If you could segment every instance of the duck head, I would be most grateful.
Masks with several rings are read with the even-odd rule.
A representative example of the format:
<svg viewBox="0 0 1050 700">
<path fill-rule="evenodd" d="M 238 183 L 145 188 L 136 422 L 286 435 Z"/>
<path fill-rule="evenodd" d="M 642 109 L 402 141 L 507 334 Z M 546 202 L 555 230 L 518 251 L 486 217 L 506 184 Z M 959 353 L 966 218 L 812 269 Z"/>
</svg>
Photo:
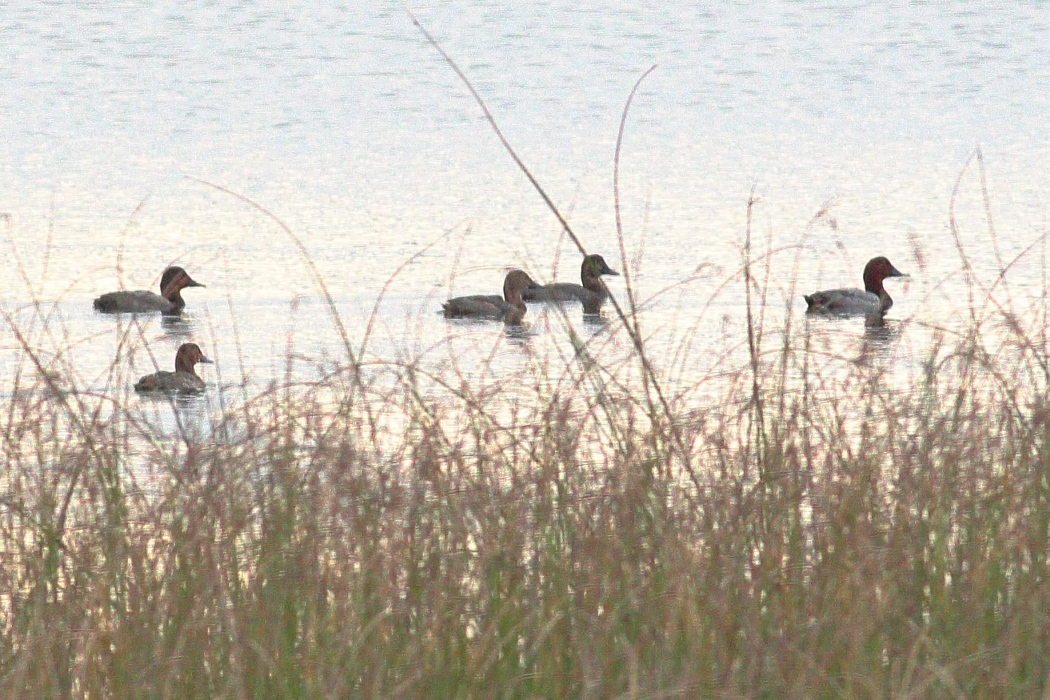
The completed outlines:
<svg viewBox="0 0 1050 700">
<path fill-rule="evenodd" d="M 204 287 L 204 285 L 193 280 L 183 268 L 178 266 L 170 266 L 163 272 L 160 283 L 161 295 L 172 301 L 180 297 L 179 293 L 183 288 L 192 287 Z"/>
<path fill-rule="evenodd" d="M 863 278 L 866 291 L 879 295 L 884 294 L 883 279 L 890 277 L 899 277 L 908 276 L 895 268 L 886 257 L 881 256 L 871 259 L 866 265 L 863 274 Z"/>
<path fill-rule="evenodd" d="M 610 268 L 602 256 L 595 254 L 591 254 L 584 258 L 581 268 L 581 280 L 584 288 L 600 297 L 604 298 L 608 293 L 604 285 L 600 279 L 600 275 L 606 275 L 619 276 L 618 272 Z M 587 308 L 584 312 L 589 312 Z"/>
<path fill-rule="evenodd" d="M 196 376 L 194 369 L 196 364 L 201 363 L 212 364 L 212 360 L 206 358 L 198 345 L 194 343 L 185 343 L 178 348 L 175 360 L 175 372 L 186 372 Z"/>
<path fill-rule="evenodd" d="M 603 275 L 619 276 L 618 272 L 610 268 L 602 256 L 595 254 L 591 254 L 584 258 L 581 268 L 581 277 L 585 278 L 590 277 L 596 277 Z"/>
</svg>

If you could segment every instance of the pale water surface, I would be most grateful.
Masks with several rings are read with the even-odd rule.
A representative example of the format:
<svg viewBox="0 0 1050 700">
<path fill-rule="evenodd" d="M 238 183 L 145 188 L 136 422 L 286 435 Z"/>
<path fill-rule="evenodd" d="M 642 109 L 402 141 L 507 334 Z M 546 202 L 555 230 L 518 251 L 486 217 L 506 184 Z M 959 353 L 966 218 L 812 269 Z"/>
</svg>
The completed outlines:
<svg viewBox="0 0 1050 700">
<path fill-rule="evenodd" d="M 0 10 L 0 228 L 5 272 L 0 277 L 0 306 L 37 346 L 73 364 L 85 389 L 122 395 L 136 375 L 153 369 L 143 344 L 167 367 L 178 344 L 192 337 L 220 364 L 202 371 L 212 385 L 245 381 L 258 388 L 285 375 L 288 343 L 313 360 L 344 355 L 310 268 L 296 244 L 265 212 L 202 181 L 239 193 L 284 222 L 300 240 L 333 296 L 354 347 L 362 340 L 381 289 L 390 284 L 374 320 L 368 352 L 383 361 L 418 357 L 438 368 L 455 359 L 468 368 L 502 342 L 491 371 L 512 378 L 531 353 L 555 352 L 567 334 L 558 316 L 531 307 L 527 332 L 508 335 L 499 324 L 448 323 L 437 312 L 448 294 L 499 291 L 505 268 L 520 265 L 543 281 L 576 279 L 579 259 L 555 220 L 504 151 L 464 87 L 416 29 L 400 3 L 264 3 L 219 1 L 202 6 L 171 2 L 7 3 Z M 1050 156 L 1050 8 L 1044 3 L 706 3 L 686 8 L 680 3 L 413 3 L 410 8 L 472 79 L 502 128 L 588 247 L 621 268 L 612 195 L 612 159 L 622 107 L 637 77 L 658 63 L 632 104 L 621 163 L 624 246 L 640 300 L 672 287 L 644 306 L 643 326 L 652 336 L 652 353 L 674 382 L 688 384 L 730 365 L 721 355 L 744 339 L 744 285 L 728 279 L 741 265 L 749 193 L 756 191 L 753 234 L 757 255 L 773 247 L 766 324 L 781 326 L 788 302 L 800 314 L 803 290 L 860 284 L 861 267 L 872 255 L 886 255 L 913 278 L 892 284 L 894 324 L 873 342 L 906 382 L 933 323 L 950 326 L 967 318 L 967 289 L 948 222 L 951 191 L 973 149 L 982 149 L 999 256 L 1006 262 L 1035 244 L 1010 270 L 1008 293 L 1020 310 L 1042 302 Z M 149 288 L 172 261 L 183 265 L 208 288 L 187 290 L 188 312 L 180 323 L 142 317 L 140 326 L 92 312 L 91 299 L 115 287 Z M 981 281 L 990 286 L 1000 270 L 975 165 L 963 177 L 955 211 L 961 239 Z M 821 344 L 849 357 L 870 342 L 860 322 L 812 323 Z M 621 333 L 570 306 L 567 320 L 613 357 L 628 351 Z M 22 353 L 6 321 L 0 335 L 0 377 L 7 388 Z M 106 373 L 123 333 L 133 340 L 125 376 L 114 383 Z M 50 337 L 28 306 L 36 299 L 47 316 Z M 292 373 L 311 377 L 317 367 L 301 362 Z M 623 277 L 609 281 L 623 301 Z"/>
</svg>

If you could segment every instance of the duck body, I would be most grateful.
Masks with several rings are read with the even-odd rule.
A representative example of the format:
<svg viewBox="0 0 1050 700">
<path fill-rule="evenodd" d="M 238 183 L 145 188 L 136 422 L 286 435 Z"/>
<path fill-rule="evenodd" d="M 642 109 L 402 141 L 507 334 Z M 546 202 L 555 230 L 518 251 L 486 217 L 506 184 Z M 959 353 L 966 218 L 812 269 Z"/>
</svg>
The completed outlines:
<svg viewBox="0 0 1050 700">
<path fill-rule="evenodd" d="M 482 320 L 495 320 L 510 324 L 520 324 L 527 310 L 522 297 L 522 291 L 540 286 L 523 271 L 513 270 L 507 274 L 504 284 L 504 294 L 502 298 L 496 295 L 472 295 L 452 298 L 443 303 L 443 315 L 447 318 L 470 318 Z"/>
<path fill-rule="evenodd" d="M 472 318 L 492 320 L 502 320 L 514 307 L 498 295 L 470 295 L 450 299 L 443 304 L 443 312 L 446 318 Z"/>
<path fill-rule="evenodd" d="M 157 372 L 140 378 L 134 387 L 136 392 L 145 393 L 198 393 L 204 391 L 206 385 L 202 379 L 194 373 L 180 371 L 174 372 L 164 371 Z"/>
<path fill-rule="evenodd" d="M 596 313 L 601 304 L 608 298 L 608 290 L 600 279 L 601 275 L 619 276 L 618 272 L 610 268 L 602 256 L 593 254 L 585 257 L 581 267 L 581 284 L 569 283 L 554 283 L 546 285 L 539 285 L 533 289 L 524 290 L 522 297 L 526 301 L 547 302 L 556 303 L 578 301 L 584 305 L 585 311 Z"/>
<path fill-rule="evenodd" d="M 203 287 L 206 286 L 193 280 L 181 267 L 174 266 L 166 269 L 162 276 L 160 285 L 161 294 L 143 290 L 133 291 L 121 291 L 104 294 L 94 300 L 93 307 L 98 311 L 104 313 L 142 313 L 159 312 L 163 314 L 177 314 L 186 306 L 180 291 L 187 287 Z"/>
<path fill-rule="evenodd" d="M 582 301 L 592 301 L 598 298 L 607 298 L 607 292 L 590 290 L 577 283 L 552 283 L 547 285 L 542 285 L 539 289 L 530 291 L 523 297 L 528 301 L 560 303 L 561 302 Z"/>
<path fill-rule="evenodd" d="M 146 393 L 165 393 L 186 394 L 202 392 L 205 388 L 205 383 L 195 372 L 195 365 L 199 363 L 211 364 L 213 362 L 205 357 L 199 346 L 194 343 L 186 343 L 178 348 L 176 355 L 174 372 L 160 371 L 145 376 L 139 379 L 134 386 L 135 392 Z"/>
<path fill-rule="evenodd" d="M 881 319 L 894 303 L 882 284 L 885 278 L 905 276 L 884 257 L 877 257 L 869 261 L 865 267 L 863 276 L 866 289 L 844 288 L 820 291 L 804 296 L 807 303 L 807 313 L 840 316 L 862 316 Z"/>
<path fill-rule="evenodd" d="M 887 294 L 885 303 L 879 295 L 855 288 L 844 288 L 820 291 L 804 297 L 808 303 L 807 313 L 824 313 L 840 315 L 866 315 L 886 310 L 893 305 Z M 883 303 L 887 304 L 886 309 L 882 309 Z"/>
<path fill-rule="evenodd" d="M 123 291 L 107 293 L 94 300 L 93 305 L 96 310 L 103 313 L 146 313 L 150 312 L 177 313 L 185 306 L 176 306 L 176 304 L 160 295 L 143 290 Z"/>
</svg>

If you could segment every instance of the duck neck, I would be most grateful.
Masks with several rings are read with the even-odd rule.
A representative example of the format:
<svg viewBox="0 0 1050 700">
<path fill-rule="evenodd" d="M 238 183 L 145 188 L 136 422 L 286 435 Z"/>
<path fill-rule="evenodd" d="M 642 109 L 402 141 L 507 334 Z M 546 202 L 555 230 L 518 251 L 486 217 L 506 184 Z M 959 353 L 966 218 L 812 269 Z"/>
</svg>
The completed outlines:
<svg viewBox="0 0 1050 700">
<path fill-rule="evenodd" d="M 193 376 L 197 376 L 194 369 L 195 363 L 181 356 L 177 356 L 175 363 L 175 372 L 184 372 Z"/>
<path fill-rule="evenodd" d="M 527 310 L 526 305 L 522 297 L 521 290 L 512 287 L 505 289 L 504 297 L 510 307 L 506 312 L 504 318 L 506 323 L 516 324 L 521 322 Z"/>
<path fill-rule="evenodd" d="M 527 308 L 525 303 L 520 293 L 516 292 L 513 294 L 508 296 L 507 301 L 511 306 L 513 308 L 519 311 L 523 314 L 526 312 Z"/>
<path fill-rule="evenodd" d="M 183 288 L 174 282 L 161 290 L 161 295 L 172 304 L 175 309 L 181 309 L 186 305 L 181 295 L 181 289 Z"/>
<path fill-rule="evenodd" d="M 880 284 L 880 290 L 877 294 L 880 301 L 880 312 L 883 314 L 891 308 L 893 304 L 893 300 Z"/>
<path fill-rule="evenodd" d="M 865 290 L 881 297 L 885 294 L 882 277 L 874 271 L 865 270 L 864 279 Z"/>
<path fill-rule="evenodd" d="M 605 295 L 606 291 L 605 287 L 599 275 L 585 267 L 581 274 L 582 286 L 589 291 L 599 295 Z"/>
</svg>

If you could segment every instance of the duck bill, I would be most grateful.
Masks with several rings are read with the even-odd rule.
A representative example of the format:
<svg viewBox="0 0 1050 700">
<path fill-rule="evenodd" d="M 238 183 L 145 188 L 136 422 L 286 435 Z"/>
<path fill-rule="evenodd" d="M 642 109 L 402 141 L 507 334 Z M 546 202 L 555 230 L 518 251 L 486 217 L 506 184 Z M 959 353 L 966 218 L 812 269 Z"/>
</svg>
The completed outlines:
<svg viewBox="0 0 1050 700">
<path fill-rule="evenodd" d="M 184 286 L 187 287 L 205 287 L 205 285 L 194 280 L 187 275 L 186 280 Z"/>
<path fill-rule="evenodd" d="M 210 359 L 202 355 L 199 359 L 198 361 L 199 363 L 208 364 L 214 364 L 213 360 Z M 200 285 L 198 286 L 202 286 L 204 285 Z"/>
<path fill-rule="evenodd" d="M 909 277 L 908 273 L 903 273 L 891 265 L 889 272 L 887 273 L 887 277 Z"/>
<path fill-rule="evenodd" d="M 610 268 L 605 269 L 602 274 L 612 276 L 618 276 L 621 274 L 620 273 Z"/>
</svg>

